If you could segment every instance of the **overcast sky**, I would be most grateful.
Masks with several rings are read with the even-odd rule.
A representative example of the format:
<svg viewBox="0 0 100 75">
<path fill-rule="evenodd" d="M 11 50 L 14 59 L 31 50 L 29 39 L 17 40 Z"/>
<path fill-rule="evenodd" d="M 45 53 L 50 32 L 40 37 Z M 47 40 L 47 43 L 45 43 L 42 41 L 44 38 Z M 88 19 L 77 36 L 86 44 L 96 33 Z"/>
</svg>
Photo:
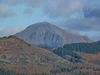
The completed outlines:
<svg viewBox="0 0 100 75">
<path fill-rule="evenodd" d="M 4 36 L 14 34 L 24 29 L 28 26 L 35 23 L 40 22 L 49 22 L 56 25 L 60 27 L 79 34 L 87 36 L 94 40 L 100 40 L 100 7 L 100 0 L 0 0 L 0 36 Z"/>
</svg>

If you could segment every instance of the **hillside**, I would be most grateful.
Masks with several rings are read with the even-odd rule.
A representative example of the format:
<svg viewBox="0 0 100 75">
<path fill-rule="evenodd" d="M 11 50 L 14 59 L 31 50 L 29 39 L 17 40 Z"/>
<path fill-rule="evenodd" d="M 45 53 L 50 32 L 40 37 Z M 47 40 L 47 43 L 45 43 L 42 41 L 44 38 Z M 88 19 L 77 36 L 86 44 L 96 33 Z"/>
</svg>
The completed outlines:
<svg viewBox="0 0 100 75">
<path fill-rule="evenodd" d="M 76 67 L 82 66 L 81 67 L 82 70 L 82 67 L 84 72 L 88 71 L 90 73 L 86 74 L 75 74 L 78 75 L 100 75 L 100 41 L 96 41 L 98 42 L 88 43 L 81 43 L 67 44 L 62 47 L 60 47 L 51 51 L 54 51 L 52 52 L 67 60 L 70 62 L 71 62 L 75 65 L 78 65 Z M 91 73 L 89 69 L 93 70 L 91 71 Z M 86 68 L 85 70 L 83 69 Z"/>
<path fill-rule="evenodd" d="M 65 44 L 75 43 L 86 42 L 92 42 L 92 40 L 91 40 L 87 37 L 83 36 L 73 33 L 69 32 L 68 30 L 64 30 L 60 28 L 55 25 L 51 24 L 47 22 L 40 22 L 42 23 L 37 23 L 29 26 L 24 30 L 20 32 L 15 34 L 15 36 L 16 36 L 26 41 L 39 46 L 50 47 L 60 47 L 64 45 Z"/>
<path fill-rule="evenodd" d="M 19 73 L 24 73 L 33 74 L 37 73 L 39 74 L 46 73 L 50 73 L 50 70 L 54 68 L 59 67 L 59 68 L 65 66 L 66 64 L 66 67 L 68 63 L 69 65 L 69 62 L 62 58 L 58 56 L 53 53 L 46 50 L 47 49 L 40 48 L 36 46 L 26 42 L 20 39 L 15 36 L 8 36 L 10 37 L 6 37 L 0 38 L 0 68 L 7 70 L 14 71 L 12 72 Z M 40 72 L 39 70 L 42 68 L 42 69 Z"/>
<path fill-rule="evenodd" d="M 74 63 L 79 62 L 81 62 L 81 60 L 85 60 L 96 65 L 99 65 L 100 67 L 100 57 L 99 59 L 100 55 L 100 41 L 96 41 L 98 42 L 88 43 L 79 43 L 67 44 L 62 47 L 57 48 L 59 49 L 54 49 L 53 52 L 58 55 L 65 59 L 69 60 L 69 61 Z"/>
<path fill-rule="evenodd" d="M 91 60 L 88 61 L 89 58 L 86 59 L 84 55 L 84 53 L 82 57 L 82 53 L 75 52 L 69 51 L 65 51 L 61 49 L 61 50 L 58 48 L 61 52 L 56 55 L 53 53 L 45 49 L 51 49 L 53 48 L 48 48 L 44 49 L 36 46 L 27 42 L 24 41 L 24 40 L 17 38 L 19 37 L 13 36 L 8 36 L 10 37 L 6 37 L 0 38 L 0 75 L 99 75 L 100 73 L 100 66 L 98 64 Z M 96 58 L 98 57 L 94 57 L 94 59 Z M 99 57 L 99 54 L 98 55 Z M 85 59 L 87 60 L 84 60 Z"/>
</svg>

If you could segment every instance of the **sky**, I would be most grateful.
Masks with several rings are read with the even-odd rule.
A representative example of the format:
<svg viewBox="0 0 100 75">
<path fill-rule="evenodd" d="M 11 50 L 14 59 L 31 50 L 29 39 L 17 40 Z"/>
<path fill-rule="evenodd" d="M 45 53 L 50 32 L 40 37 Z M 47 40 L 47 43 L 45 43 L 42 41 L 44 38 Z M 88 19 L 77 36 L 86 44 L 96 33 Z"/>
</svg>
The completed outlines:
<svg viewBox="0 0 100 75">
<path fill-rule="evenodd" d="M 91 39 L 96 41 L 100 40 L 100 7 L 100 0 L 0 0 L 0 37 L 5 36 L 12 35 L 23 30 L 24 29 L 28 26 L 35 23 L 42 22 L 48 22 L 52 24 L 56 25 L 62 28 L 78 34 L 87 36 L 87 37 L 91 38 Z"/>
</svg>

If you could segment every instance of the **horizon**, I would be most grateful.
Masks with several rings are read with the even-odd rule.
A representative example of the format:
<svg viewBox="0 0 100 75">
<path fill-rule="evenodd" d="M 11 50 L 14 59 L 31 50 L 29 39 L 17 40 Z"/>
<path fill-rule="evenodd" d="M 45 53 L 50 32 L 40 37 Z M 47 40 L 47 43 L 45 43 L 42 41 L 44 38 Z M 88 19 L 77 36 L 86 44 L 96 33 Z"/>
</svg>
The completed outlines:
<svg viewBox="0 0 100 75">
<path fill-rule="evenodd" d="M 100 35 L 98 35 L 100 32 L 100 0 L 97 1 L 93 0 L 62 0 L 50 0 L 52 1 L 46 0 L 14 0 L 10 0 L 8 1 L 4 0 L 0 0 L 0 37 L 12 35 L 23 30 L 24 29 L 28 26 L 35 23 L 44 22 L 48 22 L 57 26 L 64 29 L 68 30 L 68 31 L 76 33 L 81 35 L 86 36 L 95 41 L 99 41 L 100 39 Z"/>
</svg>

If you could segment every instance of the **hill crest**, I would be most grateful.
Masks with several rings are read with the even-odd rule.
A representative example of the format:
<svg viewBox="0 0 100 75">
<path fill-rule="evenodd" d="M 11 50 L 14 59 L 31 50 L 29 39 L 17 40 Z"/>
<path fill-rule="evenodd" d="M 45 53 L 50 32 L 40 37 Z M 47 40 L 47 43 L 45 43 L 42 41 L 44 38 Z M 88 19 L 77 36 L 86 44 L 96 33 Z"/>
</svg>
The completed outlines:
<svg viewBox="0 0 100 75">
<path fill-rule="evenodd" d="M 36 46 L 27 42 L 23 41 L 25 40 L 20 39 L 17 37 L 12 35 L 12 36 L 0 38 L 0 51 L 1 49 L 0 54 L 0 58 L 2 58 L 4 60 L 9 61 L 9 64 L 11 62 L 12 63 L 16 63 L 17 64 L 22 63 L 26 63 L 24 62 L 31 63 L 29 62 L 34 63 L 38 63 L 36 62 L 41 63 L 48 63 L 46 62 L 51 63 L 56 62 L 57 64 L 57 61 L 62 60 L 64 60 L 62 58 L 47 50 Z"/>
</svg>

